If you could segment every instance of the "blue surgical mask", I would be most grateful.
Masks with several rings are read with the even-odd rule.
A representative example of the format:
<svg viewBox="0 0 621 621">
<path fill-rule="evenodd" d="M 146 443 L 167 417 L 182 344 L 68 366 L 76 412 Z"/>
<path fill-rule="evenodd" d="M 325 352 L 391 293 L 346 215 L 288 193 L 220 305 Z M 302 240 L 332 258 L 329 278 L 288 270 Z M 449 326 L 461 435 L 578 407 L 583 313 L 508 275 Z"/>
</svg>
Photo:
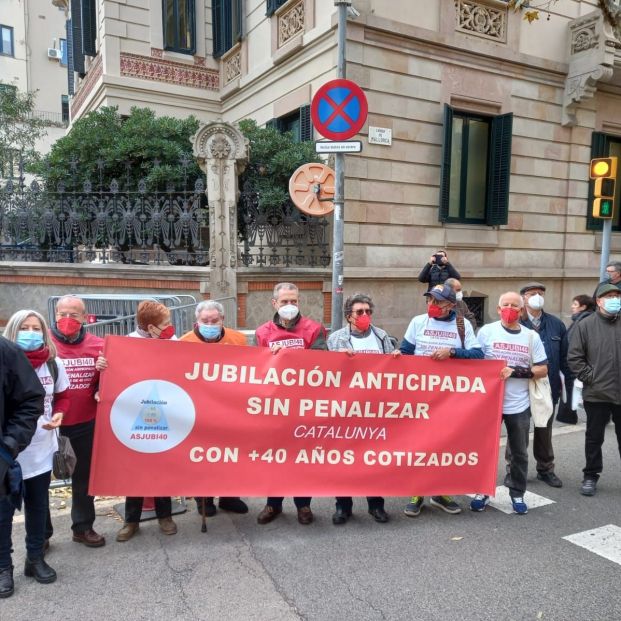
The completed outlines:
<svg viewBox="0 0 621 621">
<path fill-rule="evenodd" d="M 219 337 L 222 329 L 220 325 L 209 325 L 199 324 L 198 329 L 202 337 L 208 340 L 213 340 Z"/>
<path fill-rule="evenodd" d="M 23 351 L 34 351 L 40 348 L 43 344 L 43 336 L 41 332 L 26 330 L 20 330 L 17 335 L 16 343 Z"/>
<path fill-rule="evenodd" d="M 612 298 L 605 298 L 603 305 L 605 311 L 610 314 L 618 314 L 621 310 L 621 298 L 616 297 Z"/>
</svg>

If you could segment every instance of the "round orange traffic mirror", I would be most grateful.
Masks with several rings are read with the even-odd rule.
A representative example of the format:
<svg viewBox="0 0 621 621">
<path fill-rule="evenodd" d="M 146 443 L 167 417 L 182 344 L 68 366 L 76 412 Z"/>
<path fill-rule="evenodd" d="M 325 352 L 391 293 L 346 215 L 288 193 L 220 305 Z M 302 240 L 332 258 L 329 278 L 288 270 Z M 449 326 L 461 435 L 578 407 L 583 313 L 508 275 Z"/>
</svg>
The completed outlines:
<svg viewBox="0 0 621 621">
<path fill-rule="evenodd" d="M 335 174 L 332 169 L 321 163 L 310 163 L 300 166 L 292 175 L 289 182 L 289 191 L 292 201 L 297 208 L 304 213 L 311 216 L 324 216 L 331 213 L 334 209 L 335 179 Z"/>
</svg>

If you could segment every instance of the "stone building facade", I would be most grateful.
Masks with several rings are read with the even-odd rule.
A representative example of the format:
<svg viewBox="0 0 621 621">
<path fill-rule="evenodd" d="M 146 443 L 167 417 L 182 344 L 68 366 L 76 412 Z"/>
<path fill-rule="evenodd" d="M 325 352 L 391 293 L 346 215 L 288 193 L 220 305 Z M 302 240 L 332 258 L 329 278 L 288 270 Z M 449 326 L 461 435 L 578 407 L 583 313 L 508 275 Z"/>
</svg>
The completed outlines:
<svg viewBox="0 0 621 621">
<path fill-rule="evenodd" d="M 497 295 L 537 278 L 548 286 L 547 308 L 567 318 L 572 295 L 593 291 L 599 272 L 601 237 L 589 215 L 588 162 L 593 155 L 621 154 L 621 42 L 610 20 L 619 4 L 616 0 L 558 0 L 531 25 L 502 0 L 353 0 L 358 16 L 347 21 L 347 75 L 365 90 L 369 104 L 368 121 L 361 131 L 363 153 L 346 157 L 345 293 L 366 290 L 379 300 L 378 324 L 401 336 L 410 316 L 422 310 L 424 286 L 415 279 L 432 252 L 443 247 L 461 274 L 466 294 L 486 298 L 485 319 L 494 319 Z M 247 117 L 321 138 L 308 125 L 308 104 L 321 85 L 336 76 L 336 11 L 333 0 L 84 0 L 96 13 L 93 47 L 71 105 L 72 119 L 104 105 L 117 105 L 123 113 L 135 105 L 152 107 L 160 114 L 234 122 Z M 240 294 L 263 282 L 265 288 L 286 275 L 239 268 Z M 285 278 L 320 282 L 329 311 L 330 274 L 319 269 L 316 274 L 291 274 Z M 612 256 L 621 253 L 620 222 L 618 212 L 613 223 Z M 371 127 L 391 131 L 390 144 L 376 143 Z M 249 292 L 244 305 L 253 306 Z"/>
</svg>

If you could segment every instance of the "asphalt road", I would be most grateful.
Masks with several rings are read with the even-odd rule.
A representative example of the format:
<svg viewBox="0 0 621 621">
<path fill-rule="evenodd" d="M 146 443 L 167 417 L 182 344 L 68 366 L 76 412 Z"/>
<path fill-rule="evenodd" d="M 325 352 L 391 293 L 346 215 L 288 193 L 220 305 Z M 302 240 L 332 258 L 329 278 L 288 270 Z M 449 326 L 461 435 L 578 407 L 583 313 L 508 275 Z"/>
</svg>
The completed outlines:
<svg viewBox="0 0 621 621">
<path fill-rule="evenodd" d="M 109 543 L 101 549 L 88 549 L 71 541 L 68 509 L 54 510 L 55 533 L 47 560 L 60 574 L 56 583 L 43 586 L 23 576 L 23 523 L 19 517 L 14 526 L 16 591 L 13 597 L 0 601 L 0 621 L 90 620 L 127 621 L 155 619 L 236 620 L 340 619 L 477 620 L 616 621 L 621 619 L 619 588 L 621 576 L 621 467 L 613 426 L 608 426 L 604 454 L 605 469 L 595 498 L 585 498 L 578 493 L 583 462 L 584 429 L 580 424 L 577 428 L 561 426 L 555 431 L 556 471 L 566 485 L 556 490 L 535 479 L 532 461 L 528 490 L 552 502 L 532 509 L 523 517 L 488 507 L 484 514 L 467 511 L 468 497 L 458 498 L 465 510 L 456 517 L 427 506 L 418 518 L 409 518 L 401 513 L 407 498 L 387 498 L 386 507 L 393 519 L 387 525 L 376 524 L 366 512 L 365 499 L 355 499 L 354 516 L 345 526 L 332 526 L 333 499 L 313 499 L 316 522 L 306 527 L 298 525 L 291 499 L 285 500 L 285 513 L 270 525 L 258 526 L 255 517 L 263 505 L 262 499 L 250 499 L 251 515 L 242 516 L 221 513 L 209 520 L 208 534 L 200 533 L 200 521 L 191 502 L 187 513 L 175 517 L 180 530 L 176 536 L 161 535 L 154 521 L 143 523 L 138 536 L 123 545 L 113 540 L 121 521 L 112 509 L 113 499 L 99 501 L 96 529 L 106 535 Z M 612 561 L 563 538 L 609 525 L 601 544 Z M 588 545 L 595 545 L 598 533 L 584 535 Z M 499 463 L 499 486 L 505 472 Z"/>
</svg>

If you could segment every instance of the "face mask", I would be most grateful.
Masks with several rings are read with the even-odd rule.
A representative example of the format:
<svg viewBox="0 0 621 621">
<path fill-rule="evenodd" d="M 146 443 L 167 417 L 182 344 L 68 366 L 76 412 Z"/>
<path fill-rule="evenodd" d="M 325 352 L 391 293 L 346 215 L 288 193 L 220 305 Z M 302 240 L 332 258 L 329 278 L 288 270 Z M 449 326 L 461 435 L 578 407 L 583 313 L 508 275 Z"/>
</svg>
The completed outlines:
<svg viewBox="0 0 621 621">
<path fill-rule="evenodd" d="M 606 312 L 610 314 L 618 314 L 621 310 L 621 298 L 605 298 L 603 303 L 603 307 Z"/>
<path fill-rule="evenodd" d="M 60 333 L 67 337 L 70 337 L 78 333 L 82 327 L 82 323 L 76 319 L 71 317 L 63 317 L 56 322 L 56 326 Z"/>
<path fill-rule="evenodd" d="M 213 340 L 219 337 L 221 333 L 221 325 L 209 325 L 199 324 L 198 329 L 201 336 L 207 340 Z"/>
<path fill-rule="evenodd" d="M 354 325 L 356 329 L 362 332 L 366 332 L 371 324 L 371 317 L 366 314 L 360 316 L 356 316 L 354 321 Z"/>
<path fill-rule="evenodd" d="M 544 306 L 544 298 L 540 294 L 536 294 L 528 299 L 527 303 L 530 308 L 534 310 L 541 310 Z"/>
<path fill-rule="evenodd" d="M 442 308 L 433 303 L 432 303 L 428 305 L 427 310 L 428 316 L 431 318 L 437 318 L 443 315 L 444 312 Z"/>
<path fill-rule="evenodd" d="M 43 337 L 41 332 L 27 330 L 23 330 L 18 332 L 16 343 L 23 351 L 34 351 L 40 348 L 43 344 Z"/>
<path fill-rule="evenodd" d="M 461 291 L 457 292 L 456 291 L 455 297 L 456 295 L 456 300 L 459 301 L 463 300 L 463 292 Z"/>
<path fill-rule="evenodd" d="M 277 312 L 280 317 L 285 320 L 291 320 L 297 316 L 299 312 L 299 308 L 293 304 L 289 304 L 279 308 Z"/>
<path fill-rule="evenodd" d="M 163 329 L 160 333 L 158 338 L 162 340 L 168 340 L 172 338 L 175 334 L 175 330 L 174 326 L 170 325 Z"/>
<path fill-rule="evenodd" d="M 519 310 L 509 307 L 503 307 L 500 312 L 501 317 L 502 321 L 509 325 L 513 324 L 518 320 L 519 316 Z"/>
<path fill-rule="evenodd" d="M 604 278 L 605 281 L 610 281 L 612 277 L 612 274 L 610 272 L 606 272 Z"/>
</svg>

